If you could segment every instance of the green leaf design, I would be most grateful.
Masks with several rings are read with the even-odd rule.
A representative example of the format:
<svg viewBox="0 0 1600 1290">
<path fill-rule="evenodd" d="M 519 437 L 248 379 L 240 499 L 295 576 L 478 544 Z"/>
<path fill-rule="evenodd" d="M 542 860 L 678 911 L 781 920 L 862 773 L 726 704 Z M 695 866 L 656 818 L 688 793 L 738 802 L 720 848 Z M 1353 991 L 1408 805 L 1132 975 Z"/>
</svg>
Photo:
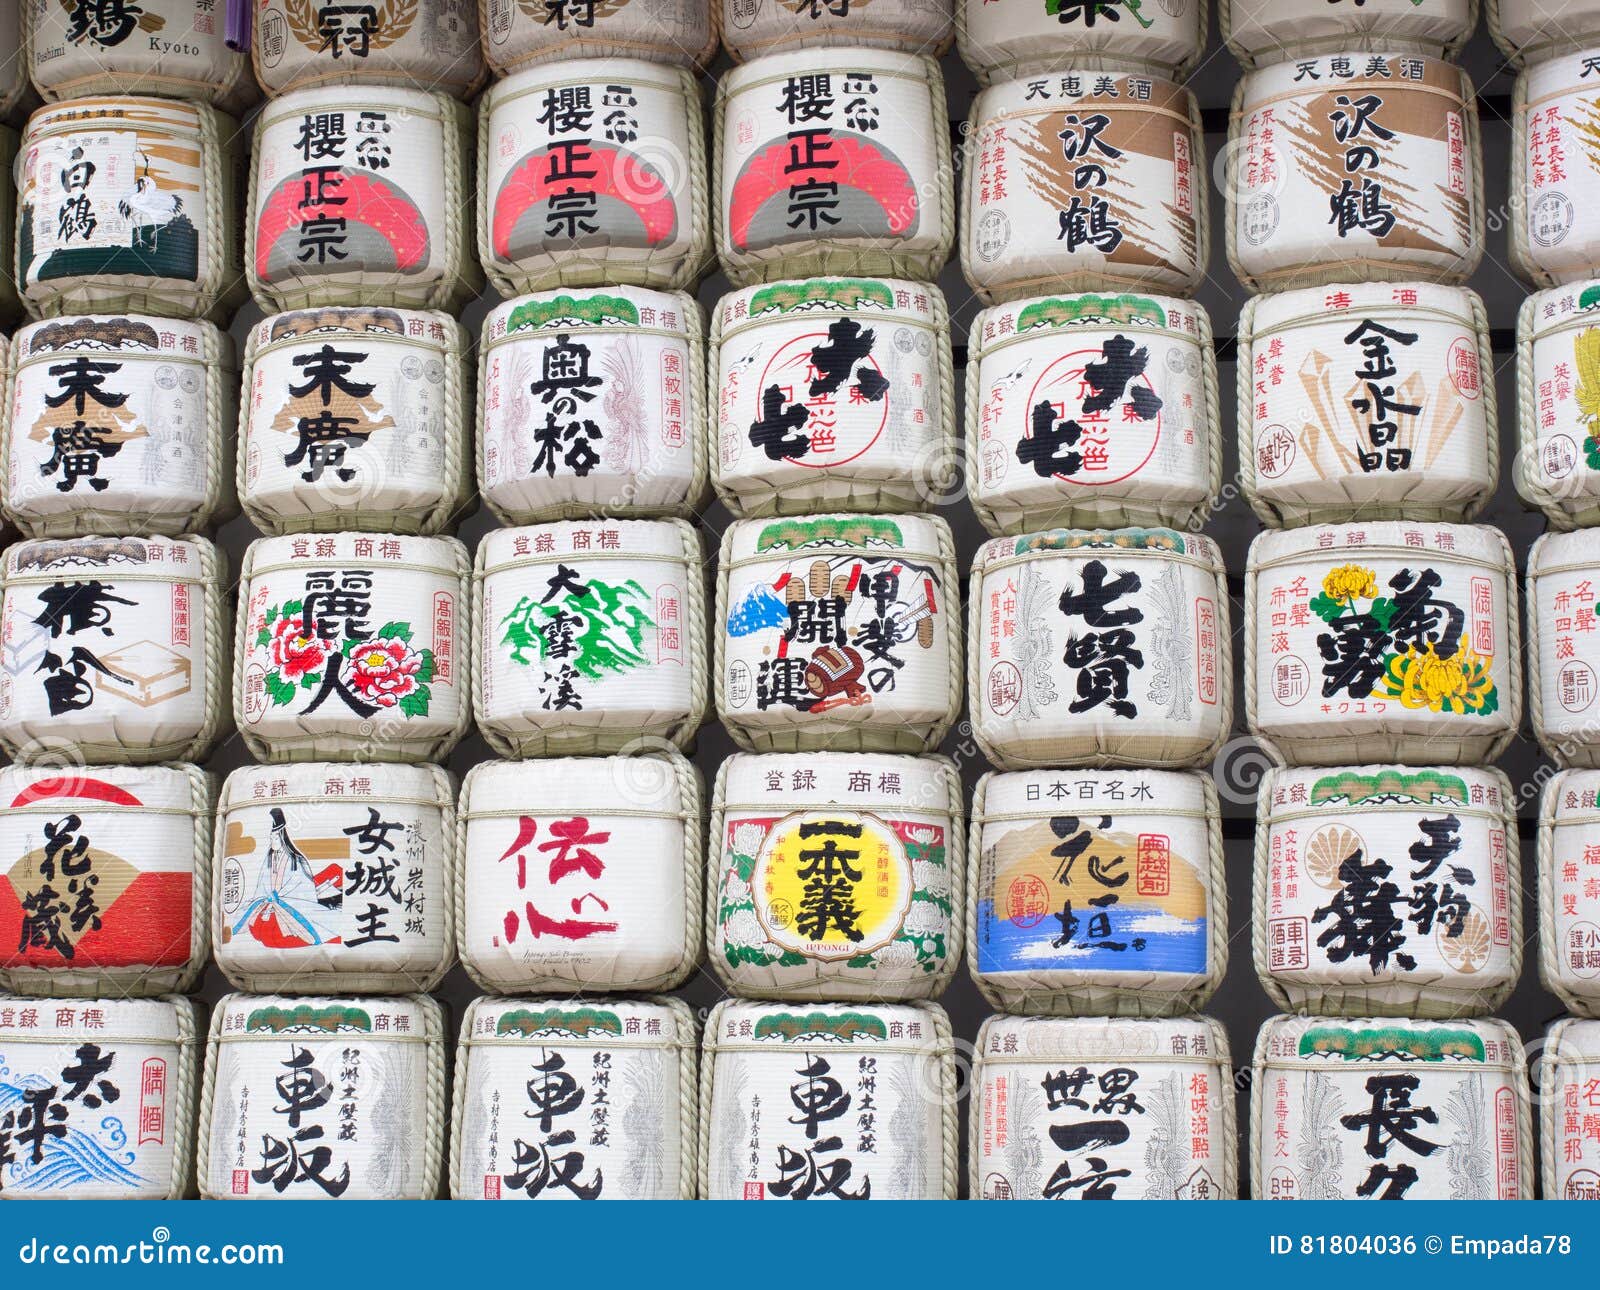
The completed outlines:
<svg viewBox="0 0 1600 1290">
<path fill-rule="evenodd" d="M 1334 622 L 1344 610 L 1344 604 L 1328 596 L 1320 591 L 1308 604 L 1313 613 L 1324 621 L 1330 623 Z"/>
<path fill-rule="evenodd" d="M 306 673 L 301 676 L 299 683 L 301 689 L 308 691 L 313 690 L 321 683 L 322 677 L 322 673 Z"/>
<path fill-rule="evenodd" d="M 413 631 L 409 623 L 399 622 L 388 622 L 379 628 L 373 637 L 384 639 L 396 638 L 410 644 L 413 638 Z"/>
<path fill-rule="evenodd" d="M 419 652 L 419 669 L 417 673 L 417 679 L 420 685 L 430 683 L 435 677 L 436 669 L 434 652 L 430 649 L 424 649 Z"/>
<path fill-rule="evenodd" d="M 273 635 L 272 631 L 268 627 L 264 627 L 258 632 L 255 643 L 259 647 L 265 647 L 270 645 Z"/>
<path fill-rule="evenodd" d="M 1499 710 L 1499 696 L 1497 687 L 1491 686 L 1485 696 L 1482 707 L 1476 710 L 1478 715 L 1483 716 L 1491 715 Z"/>
<path fill-rule="evenodd" d="M 286 601 L 282 608 L 282 615 L 285 619 L 301 615 L 303 610 L 303 601 L 299 600 Z"/>
<path fill-rule="evenodd" d="M 431 689 L 426 685 L 419 685 L 416 690 L 400 699 L 398 705 L 401 711 L 408 717 L 426 716 L 431 702 Z"/>
<path fill-rule="evenodd" d="M 275 705 L 282 706 L 290 704 L 296 696 L 296 686 L 291 682 L 285 680 L 274 672 L 268 672 L 265 679 L 265 687 L 269 697 Z"/>
<path fill-rule="evenodd" d="M 1590 469 L 1600 470 L 1600 439 L 1590 436 L 1584 439 L 1584 448 L 1586 463 Z"/>
<path fill-rule="evenodd" d="M 1381 629 L 1387 631 L 1390 624 L 1397 610 L 1396 602 L 1390 599 L 1381 597 L 1372 601 L 1368 611 Z"/>
<path fill-rule="evenodd" d="M 269 606 L 266 612 L 265 619 L 265 623 L 269 628 L 276 620 L 280 611 L 277 606 Z"/>
</svg>

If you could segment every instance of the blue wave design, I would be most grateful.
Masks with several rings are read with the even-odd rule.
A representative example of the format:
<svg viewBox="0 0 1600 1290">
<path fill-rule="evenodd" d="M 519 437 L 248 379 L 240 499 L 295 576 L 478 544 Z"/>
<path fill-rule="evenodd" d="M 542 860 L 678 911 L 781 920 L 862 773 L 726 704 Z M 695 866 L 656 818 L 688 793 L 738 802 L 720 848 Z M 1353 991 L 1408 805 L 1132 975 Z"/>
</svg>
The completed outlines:
<svg viewBox="0 0 1600 1290">
<path fill-rule="evenodd" d="M 4 1180 L 5 1191 L 63 1191 L 91 1185 L 111 1185 L 134 1190 L 149 1188 L 150 1180 L 130 1168 L 137 1156 L 133 1149 L 112 1151 L 127 1144 L 127 1131 L 121 1118 L 112 1114 L 102 1117 L 97 1128 L 110 1140 L 111 1150 L 95 1134 L 76 1123 L 76 1115 L 68 1115 L 66 1136 L 46 1138 L 38 1165 L 33 1162 L 32 1148 L 13 1142 L 14 1159 Z M 0 1115 L 9 1110 L 21 1110 L 26 1089 L 49 1086 L 50 1081 L 38 1075 L 21 1075 L 17 1084 L 0 1082 Z"/>
</svg>

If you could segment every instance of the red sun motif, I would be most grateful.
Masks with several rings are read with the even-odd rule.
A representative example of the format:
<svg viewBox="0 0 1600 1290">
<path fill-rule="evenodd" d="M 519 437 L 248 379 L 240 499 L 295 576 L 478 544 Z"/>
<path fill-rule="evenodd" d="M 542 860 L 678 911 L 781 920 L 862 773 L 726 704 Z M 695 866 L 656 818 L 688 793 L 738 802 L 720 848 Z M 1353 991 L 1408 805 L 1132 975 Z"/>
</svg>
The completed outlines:
<svg viewBox="0 0 1600 1290">
<path fill-rule="evenodd" d="M 563 174 L 551 182 L 551 147 L 547 145 L 528 154 L 514 165 L 501 184 L 495 198 L 491 226 L 491 238 L 495 255 L 502 260 L 512 260 L 511 241 L 519 220 L 531 208 L 547 200 L 552 194 L 589 193 L 614 200 L 633 211 L 639 219 L 645 245 L 653 247 L 668 243 L 678 234 L 678 207 L 667 181 L 647 162 L 633 154 L 612 147 L 594 146 L 586 150 L 583 161 L 585 176 L 579 179 Z"/>
<path fill-rule="evenodd" d="M 343 167 L 336 174 L 321 181 L 319 189 L 301 173 L 287 177 L 273 192 L 257 217 L 255 266 L 258 277 L 272 282 L 271 256 L 280 239 L 305 223 L 320 219 L 339 219 L 374 230 L 393 250 L 397 269 L 408 274 L 424 268 L 431 244 L 426 220 L 408 196 L 384 178 Z M 323 200 L 302 204 L 314 188 Z"/>
<path fill-rule="evenodd" d="M 915 228 L 921 210 L 914 180 L 898 159 L 870 140 L 837 131 L 830 135 L 828 181 L 870 197 L 883 212 L 887 234 L 902 237 Z M 735 248 L 747 249 L 751 242 L 751 228 L 768 202 L 781 195 L 786 200 L 795 176 L 791 171 L 791 145 L 788 139 L 778 139 L 752 155 L 740 171 L 729 198 L 729 235 Z"/>
</svg>

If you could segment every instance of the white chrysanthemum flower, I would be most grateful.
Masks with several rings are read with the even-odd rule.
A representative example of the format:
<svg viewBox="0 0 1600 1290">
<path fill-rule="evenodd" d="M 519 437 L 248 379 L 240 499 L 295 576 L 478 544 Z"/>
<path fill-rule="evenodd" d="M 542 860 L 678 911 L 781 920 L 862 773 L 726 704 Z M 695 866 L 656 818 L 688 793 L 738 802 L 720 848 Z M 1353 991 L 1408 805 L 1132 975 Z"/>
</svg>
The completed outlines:
<svg viewBox="0 0 1600 1290">
<path fill-rule="evenodd" d="M 723 936 L 726 943 L 734 947 L 760 948 L 766 945 L 766 936 L 754 911 L 746 909 L 735 911 L 729 918 L 724 927 Z"/>
<path fill-rule="evenodd" d="M 726 877 L 723 888 L 725 902 L 732 904 L 743 904 L 751 901 L 752 893 L 750 885 L 735 873 L 729 872 Z"/>
<path fill-rule="evenodd" d="M 912 867 L 912 882 L 914 889 L 925 891 L 935 895 L 946 896 L 950 895 L 950 878 L 947 866 L 940 866 L 925 862 L 915 862 Z"/>
<path fill-rule="evenodd" d="M 905 920 L 905 932 L 914 935 L 935 935 L 949 932 L 949 919 L 940 908 L 931 901 L 921 900 L 913 900 Z"/>
<path fill-rule="evenodd" d="M 733 832 L 733 849 L 736 854 L 747 856 L 755 856 L 759 851 L 765 838 L 766 831 L 763 826 L 751 823 L 736 825 Z"/>
</svg>

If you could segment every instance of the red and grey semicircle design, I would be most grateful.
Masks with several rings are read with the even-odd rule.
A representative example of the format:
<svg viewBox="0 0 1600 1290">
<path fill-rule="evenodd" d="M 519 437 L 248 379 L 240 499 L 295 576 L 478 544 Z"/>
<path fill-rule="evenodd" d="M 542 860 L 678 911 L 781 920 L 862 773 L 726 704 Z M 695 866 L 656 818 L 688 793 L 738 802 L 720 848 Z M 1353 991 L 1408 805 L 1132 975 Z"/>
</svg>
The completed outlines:
<svg viewBox="0 0 1600 1290">
<path fill-rule="evenodd" d="M 301 224 L 318 219 L 343 219 L 346 227 L 338 248 L 345 258 L 327 257 L 324 271 L 418 274 L 427 268 L 430 256 L 430 235 L 426 219 L 409 196 L 384 177 L 341 167 L 336 178 L 330 174 L 321 184 L 319 195 L 331 199 L 303 205 L 308 191 L 307 171 L 292 174 L 279 183 L 262 205 L 257 221 L 255 269 L 260 279 L 268 283 L 297 276 L 308 262 L 316 264 L 316 255 L 302 262 Z"/>
<path fill-rule="evenodd" d="M 564 157 L 554 180 L 550 179 L 552 150 L 548 144 L 525 155 L 508 171 L 494 198 L 490 232 L 495 258 L 510 262 L 571 247 L 585 245 L 652 248 L 669 245 L 677 238 L 680 225 L 678 203 L 666 177 L 653 165 L 634 153 L 600 143 L 586 145 L 580 168 L 594 177 L 575 178 L 564 173 L 569 167 Z M 595 232 L 578 231 L 574 238 L 548 235 L 549 198 L 572 192 L 597 196 L 593 215 L 584 215 L 584 223 L 595 225 Z"/>
<path fill-rule="evenodd" d="M 920 203 L 914 179 L 903 162 L 880 142 L 837 129 L 831 134 L 825 160 L 838 163 L 825 170 L 819 168 L 790 172 L 790 139 L 782 137 L 755 152 L 740 169 L 729 196 L 729 234 L 735 250 L 757 250 L 795 240 L 800 234 L 791 225 L 790 186 L 809 179 L 838 184 L 837 204 L 829 210 L 839 223 L 819 225 L 826 237 L 907 238 L 916 235 L 920 222 Z"/>
</svg>

